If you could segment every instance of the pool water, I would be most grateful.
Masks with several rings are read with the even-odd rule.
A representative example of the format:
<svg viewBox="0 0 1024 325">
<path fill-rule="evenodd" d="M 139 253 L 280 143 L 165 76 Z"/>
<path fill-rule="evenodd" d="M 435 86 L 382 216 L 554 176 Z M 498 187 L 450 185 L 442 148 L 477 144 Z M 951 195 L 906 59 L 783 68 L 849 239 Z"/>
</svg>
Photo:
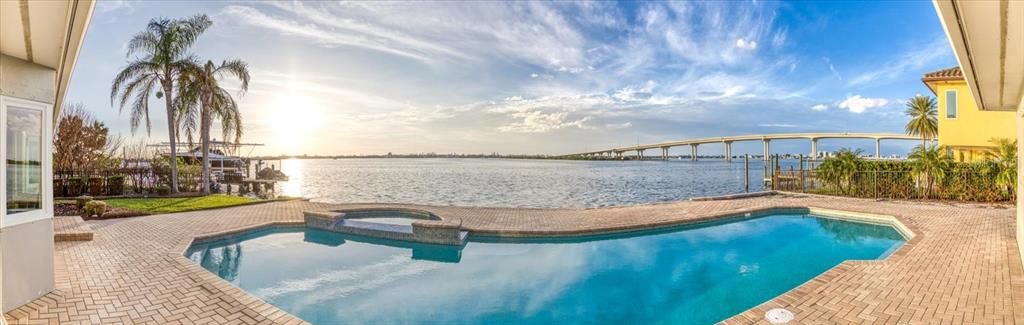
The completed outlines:
<svg viewBox="0 0 1024 325">
<path fill-rule="evenodd" d="M 436 246 L 365 238 L 305 228 L 268 228 L 237 237 L 194 245 L 186 255 L 211 272 L 274 305 L 314 324 L 612 324 L 635 323 L 674 324 L 708 324 L 720 321 L 792 289 L 845 260 L 882 259 L 906 241 L 894 228 L 797 214 L 775 215 L 624 235 L 569 239 L 510 239 L 474 238 L 464 247 Z"/>
</svg>

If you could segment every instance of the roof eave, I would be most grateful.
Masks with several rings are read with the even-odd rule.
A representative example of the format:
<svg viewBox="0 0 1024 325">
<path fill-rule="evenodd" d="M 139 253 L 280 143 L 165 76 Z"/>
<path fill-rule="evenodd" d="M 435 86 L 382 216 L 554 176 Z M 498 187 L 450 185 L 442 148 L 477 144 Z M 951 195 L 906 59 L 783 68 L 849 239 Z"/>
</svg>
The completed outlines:
<svg viewBox="0 0 1024 325">
<path fill-rule="evenodd" d="M 984 109 L 985 106 L 975 74 L 973 60 L 963 29 L 962 23 L 957 5 L 954 1 L 948 0 L 934 0 L 933 4 L 940 19 L 940 22 L 946 34 L 962 72 L 963 77 L 971 90 L 976 104 L 979 108 Z"/>
<path fill-rule="evenodd" d="M 55 123 L 60 114 L 61 109 L 67 88 L 71 80 L 74 69 L 91 20 L 95 5 L 95 0 L 77 0 L 71 2 L 66 20 L 68 23 L 64 41 L 64 50 L 61 54 L 60 65 L 57 69 L 56 74 L 56 93 L 53 118 Z"/>
</svg>

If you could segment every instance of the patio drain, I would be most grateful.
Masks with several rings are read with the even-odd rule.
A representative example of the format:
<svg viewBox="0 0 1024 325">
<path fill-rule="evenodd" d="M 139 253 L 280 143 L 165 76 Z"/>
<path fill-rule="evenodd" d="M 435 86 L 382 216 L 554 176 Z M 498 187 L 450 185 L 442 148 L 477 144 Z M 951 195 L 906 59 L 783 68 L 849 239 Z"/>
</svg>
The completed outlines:
<svg viewBox="0 0 1024 325">
<path fill-rule="evenodd" d="M 772 324 L 786 324 L 794 319 L 794 314 L 790 311 L 786 309 L 779 308 L 775 308 L 770 310 L 765 313 L 765 319 Z"/>
</svg>

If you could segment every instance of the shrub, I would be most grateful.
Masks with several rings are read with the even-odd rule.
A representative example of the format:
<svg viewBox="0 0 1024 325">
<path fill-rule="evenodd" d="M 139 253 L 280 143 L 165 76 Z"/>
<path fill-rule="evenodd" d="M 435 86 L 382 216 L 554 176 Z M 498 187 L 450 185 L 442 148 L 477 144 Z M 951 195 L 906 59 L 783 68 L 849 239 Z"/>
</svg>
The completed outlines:
<svg viewBox="0 0 1024 325">
<path fill-rule="evenodd" d="M 864 160 L 860 158 L 861 150 L 854 151 L 849 149 L 843 148 L 837 152 L 835 157 L 826 159 L 818 168 L 819 175 L 827 182 L 839 189 L 840 193 L 847 194 L 853 189 L 854 176 L 862 167 Z"/>
<path fill-rule="evenodd" d="M 96 216 L 97 217 L 102 217 L 107 209 L 107 205 L 104 201 L 94 200 L 86 203 L 83 209 L 83 216 L 86 217 Z"/>
<path fill-rule="evenodd" d="M 120 195 L 124 194 L 125 184 L 124 180 L 126 179 L 122 176 L 111 176 L 106 178 L 107 188 L 108 194 L 113 195 Z"/>
<path fill-rule="evenodd" d="M 931 199 L 984 202 L 1012 201 L 1014 189 L 1012 183 L 1000 178 L 999 173 L 1005 170 L 997 161 L 988 161 L 971 163 L 951 161 L 944 151 L 936 147 L 919 147 L 914 152 L 914 160 L 894 161 L 879 161 L 847 158 L 845 162 L 841 159 L 833 158 L 826 159 L 816 170 L 817 179 L 821 182 L 821 188 L 804 189 L 813 193 L 872 198 L 905 199 Z"/>
<path fill-rule="evenodd" d="M 67 183 L 66 194 L 69 196 L 78 196 L 82 194 L 83 182 L 81 178 L 69 178 Z"/>
<path fill-rule="evenodd" d="M 158 195 L 165 196 L 170 194 L 170 187 L 168 186 L 163 185 L 161 186 L 156 187 L 156 192 Z"/>
<path fill-rule="evenodd" d="M 53 183 L 54 181 L 53 194 L 56 197 L 62 197 L 65 195 L 66 189 L 66 179 L 54 178 Z"/>
<path fill-rule="evenodd" d="M 93 197 L 85 195 L 75 197 L 76 205 L 79 209 L 85 208 L 84 207 L 88 202 L 93 201 Z"/>
<path fill-rule="evenodd" d="M 103 183 L 104 179 L 98 176 L 88 177 L 88 190 L 89 194 L 94 196 L 98 196 L 103 194 Z"/>
</svg>

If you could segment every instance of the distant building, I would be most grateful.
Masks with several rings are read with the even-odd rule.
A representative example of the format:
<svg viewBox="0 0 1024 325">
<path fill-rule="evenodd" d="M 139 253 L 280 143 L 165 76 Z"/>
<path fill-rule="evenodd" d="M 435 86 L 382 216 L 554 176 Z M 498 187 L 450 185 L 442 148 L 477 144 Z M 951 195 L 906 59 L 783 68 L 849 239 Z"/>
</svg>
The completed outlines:
<svg viewBox="0 0 1024 325">
<path fill-rule="evenodd" d="M 1013 110 L 980 110 L 977 105 L 959 66 L 927 73 L 923 76 L 922 80 L 937 97 L 938 115 L 939 144 L 948 148 L 956 161 L 975 161 L 984 158 L 985 151 L 992 146 L 991 140 L 997 138 L 1015 139 L 1016 121 Z"/>
</svg>

